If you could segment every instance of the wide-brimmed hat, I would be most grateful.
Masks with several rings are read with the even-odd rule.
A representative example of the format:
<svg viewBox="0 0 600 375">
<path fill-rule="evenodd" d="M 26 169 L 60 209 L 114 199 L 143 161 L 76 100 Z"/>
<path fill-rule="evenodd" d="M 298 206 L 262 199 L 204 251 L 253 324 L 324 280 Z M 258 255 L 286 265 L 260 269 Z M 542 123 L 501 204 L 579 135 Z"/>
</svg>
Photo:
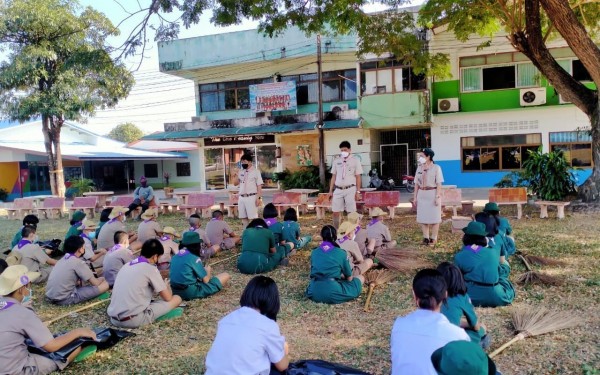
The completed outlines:
<svg viewBox="0 0 600 375">
<path fill-rule="evenodd" d="M 163 234 L 169 234 L 175 236 L 176 238 L 180 238 L 181 236 L 176 231 L 173 227 L 166 227 L 162 230 Z"/>
<path fill-rule="evenodd" d="M 93 222 L 90 220 L 85 219 L 82 223 L 77 229 L 82 231 L 85 230 L 96 230 L 98 226 L 97 223 Z"/>
<path fill-rule="evenodd" d="M 85 219 L 86 217 L 86 213 L 78 210 L 73 213 L 72 220 L 76 221 L 81 221 Z"/>
<path fill-rule="evenodd" d="M 486 212 L 499 212 L 500 210 L 496 202 L 490 202 L 486 204 L 485 205 L 483 211 Z"/>
<path fill-rule="evenodd" d="M 122 206 L 114 206 L 109 216 L 109 219 L 113 219 L 121 215 L 122 214 L 126 214 L 128 211 L 128 209 Z"/>
<path fill-rule="evenodd" d="M 142 219 L 147 219 L 154 218 L 158 217 L 158 209 L 155 207 L 150 207 L 152 208 L 148 208 L 141 216 Z"/>
<path fill-rule="evenodd" d="M 348 220 L 352 222 L 356 223 L 361 219 L 363 215 L 362 215 L 355 211 L 356 212 L 352 212 L 348 213 L 347 217 L 347 221 Z"/>
<path fill-rule="evenodd" d="M 492 375 L 496 375 L 496 366 L 494 363 L 478 344 L 468 341 L 451 341 L 443 347 L 436 350 L 431 356 L 432 363 L 436 371 L 441 375 L 484 375 L 488 374 Z"/>
<path fill-rule="evenodd" d="M 184 245 L 200 244 L 202 242 L 198 233 L 193 231 L 184 232 L 181 242 Z"/>
<path fill-rule="evenodd" d="M 470 235 L 474 235 L 486 237 L 487 233 L 485 224 L 479 222 L 473 221 L 471 221 L 466 227 L 462 229 L 465 234 Z"/>
<path fill-rule="evenodd" d="M 341 238 L 352 232 L 356 229 L 356 224 L 348 221 L 345 221 L 339 226 L 337 236 L 339 238 Z"/>
<path fill-rule="evenodd" d="M 27 285 L 31 282 L 35 281 L 41 274 L 38 272 L 29 272 L 26 266 L 22 265 L 14 265 L 5 269 L 0 276 L 0 296 L 6 296 L 10 294 L 23 286 Z"/>
<path fill-rule="evenodd" d="M 387 216 L 388 214 L 380 208 L 379 207 L 375 207 L 375 208 L 371 210 L 370 215 L 372 217 Z"/>
</svg>

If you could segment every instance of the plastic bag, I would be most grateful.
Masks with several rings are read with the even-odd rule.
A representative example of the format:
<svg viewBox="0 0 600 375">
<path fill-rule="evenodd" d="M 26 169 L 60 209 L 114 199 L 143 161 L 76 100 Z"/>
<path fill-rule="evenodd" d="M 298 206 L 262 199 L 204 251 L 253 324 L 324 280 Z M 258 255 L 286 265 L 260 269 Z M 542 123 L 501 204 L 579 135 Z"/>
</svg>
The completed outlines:
<svg viewBox="0 0 600 375">
<path fill-rule="evenodd" d="M 302 360 L 290 364 L 286 373 L 284 374 L 291 375 L 370 375 L 369 373 L 340 364 L 319 360 Z"/>
</svg>

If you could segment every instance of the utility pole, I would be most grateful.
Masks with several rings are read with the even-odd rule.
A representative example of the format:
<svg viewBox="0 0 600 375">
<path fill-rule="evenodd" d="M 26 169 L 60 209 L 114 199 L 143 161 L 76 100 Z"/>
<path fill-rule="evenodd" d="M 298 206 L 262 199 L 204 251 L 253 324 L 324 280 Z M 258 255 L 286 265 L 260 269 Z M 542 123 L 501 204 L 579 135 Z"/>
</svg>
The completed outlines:
<svg viewBox="0 0 600 375">
<path fill-rule="evenodd" d="M 323 127 L 324 123 L 323 116 L 323 95 L 322 88 L 323 84 L 322 77 L 322 61 L 321 40 L 321 36 L 317 34 L 317 63 L 318 85 L 318 123 L 317 123 L 319 147 L 319 171 L 320 183 L 325 190 L 326 188 L 326 170 L 325 155 L 324 132 Z"/>
</svg>

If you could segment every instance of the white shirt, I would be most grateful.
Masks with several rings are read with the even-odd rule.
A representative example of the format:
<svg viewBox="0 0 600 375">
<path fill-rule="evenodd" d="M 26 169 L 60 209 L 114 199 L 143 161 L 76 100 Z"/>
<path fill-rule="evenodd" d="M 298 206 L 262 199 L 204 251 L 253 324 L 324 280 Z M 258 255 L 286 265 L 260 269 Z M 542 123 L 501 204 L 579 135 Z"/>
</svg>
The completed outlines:
<svg viewBox="0 0 600 375">
<path fill-rule="evenodd" d="M 406 374 L 415 375 L 437 375 L 431 361 L 431 356 L 434 351 L 444 346 L 449 342 L 460 340 L 470 341 L 469 337 L 463 329 L 450 323 L 446 317 L 441 313 L 428 310 L 419 309 L 403 317 L 398 317 L 394 324 L 391 335 L 391 349 L 392 375 L 402 375 Z"/>
<path fill-rule="evenodd" d="M 285 357 L 284 347 L 285 339 L 280 333 L 278 324 L 255 310 L 247 307 L 242 307 L 229 314 L 219 321 L 216 337 L 206 357 L 206 375 L 266 375 L 270 373 L 271 363 L 278 363 Z"/>
</svg>

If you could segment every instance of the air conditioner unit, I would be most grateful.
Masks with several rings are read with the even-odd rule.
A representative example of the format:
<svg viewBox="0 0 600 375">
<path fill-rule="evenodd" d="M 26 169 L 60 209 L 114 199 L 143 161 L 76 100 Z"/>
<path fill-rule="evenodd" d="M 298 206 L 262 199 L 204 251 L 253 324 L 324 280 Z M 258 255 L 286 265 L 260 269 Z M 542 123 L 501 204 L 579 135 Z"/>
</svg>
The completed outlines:
<svg viewBox="0 0 600 375">
<path fill-rule="evenodd" d="M 563 98 L 563 97 L 560 93 L 559 96 L 559 104 L 570 104 L 571 102 Z"/>
<path fill-rule="evenodd" d="M 349 109 L 349 104 L 335 104 L 330 106 L 330 110 L 331 112 L 335 112 L 348 111 Z"/>
<path fill-rule="evenodd" d="M 444 99 L 438 99 L 438 112 L 442 113 L 445 112 L 458 112 L 459 110 L 459 99 L 457 98 L 446 98 Z"/>
<path fill-rule="evenodd" d="M 541 87 L 539 88 L 529 88 L 520 90 L 520 106 L 537 106 L 542 105 L 546 103 L 546 87 Z"/>
</svg>

